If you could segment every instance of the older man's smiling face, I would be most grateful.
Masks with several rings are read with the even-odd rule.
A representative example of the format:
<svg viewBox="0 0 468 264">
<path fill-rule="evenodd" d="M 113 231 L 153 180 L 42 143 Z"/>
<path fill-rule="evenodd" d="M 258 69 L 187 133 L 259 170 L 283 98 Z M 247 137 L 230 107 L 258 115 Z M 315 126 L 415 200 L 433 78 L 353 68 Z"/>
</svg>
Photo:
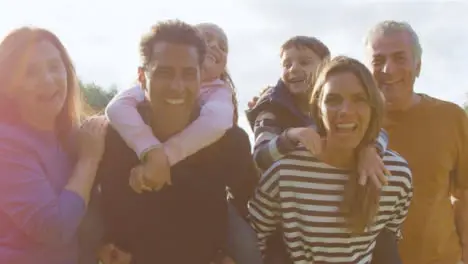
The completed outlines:
<svg viewBox="0 0 468 264">
<path fill-rule="evenodd" d="M 153 111 L 159 111 L 183 114 L 184 113 L 191 114 L 193 110 L 198 102 L 197 100 L 200 87 L 200 62 L 196 47 L 190 45 L 167 43 L 169 42 L 156 42 L 153 47 L 152 59 L 146 70 L 146 87 Z"/>
<path fill-rule="evenodd" d="M 374 37 L 367 47 L 370 68 L 384 95 L 387 103 L 387 109 L 392 110 L 401 110 L 408 106 L 413 95 L 415 79 L 418 77 L 421 69 L 421 63 L 420 58 L 417 58 L 413 50 L 413 43 L 408 32 L 401 31 L 387 34 L 381 34 Z"/>
</svg>

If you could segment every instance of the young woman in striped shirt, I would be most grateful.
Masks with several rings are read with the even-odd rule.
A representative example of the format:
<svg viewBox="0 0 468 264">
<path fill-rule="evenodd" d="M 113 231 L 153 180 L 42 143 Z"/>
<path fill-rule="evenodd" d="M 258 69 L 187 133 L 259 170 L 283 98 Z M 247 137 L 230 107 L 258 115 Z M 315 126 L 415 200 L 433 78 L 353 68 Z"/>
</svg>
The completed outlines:
<svg viewBox="0 0 468 264">
<path fill-rule="evenodd" d="M 311 112 L 317 123 L 318 131 L 324 139 L 323 150 L 319 155 L 315 155 L 303 148 L 298 148 L 272 165 L 264 174 L 249 208 L 252 225 L 257 233 L 262 251 L 266 246 L 266 239 L 281 225 L 283 241 L 285 241 L 290 258 L 293 263 L 370 263 L 377 235 L 385 228 L 400 238 L 400 227 L 406 217 L 412 196 L 411 173 L 405 160 L 395 152 L 388 150 L 384 153 L 383 160 L 385 167 L 392 173 L 388 177 L 388 184 L 379 189 L 371 182 L 363 186 L 358 183 L 357 163 L 359 150 L 375 141 L 382 126 L 384 104 L 383 99 L 370 73 L 365 66 L 356 60 L 341 56 L 333 59 L 325 64 L 317 77 L 310 101 Z"/>
</svg>

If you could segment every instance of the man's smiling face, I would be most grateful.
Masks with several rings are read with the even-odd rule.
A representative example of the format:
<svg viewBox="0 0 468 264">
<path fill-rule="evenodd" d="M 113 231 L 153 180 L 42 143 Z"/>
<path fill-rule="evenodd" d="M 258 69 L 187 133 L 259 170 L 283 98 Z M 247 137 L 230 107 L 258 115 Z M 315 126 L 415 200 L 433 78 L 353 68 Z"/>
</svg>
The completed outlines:
<svg viewBox="0 0 468 264">
<path fill-rule="evenodd" d="M 174 112 L 186 111 L 190 115 L 198 101 L 197 99 L 200 87 L 200 62 L 196 47 L 190 45 L 180 44 L 175 44 L 161 41 L 157 42 L 153 45 L 151 60 L 147 67 L 145 72 L 146 78 L 146 87 L 153 111 Z"/>
<path fill-rule="evenodd" d="M 370 68 L 377 82 L 385 97 L 389 110 L 404 108 L 410 102 L 413 95 L 413 87 L 416 78 L 419 74 L 421 66 L 421 61 L 416 55 L 413 49 L 414 44 L 409 33 L 404 31 L 398 31 L 385 34 L 380 34 L 374 37 L 368 44 L 368 55 Z"/>
</svg>

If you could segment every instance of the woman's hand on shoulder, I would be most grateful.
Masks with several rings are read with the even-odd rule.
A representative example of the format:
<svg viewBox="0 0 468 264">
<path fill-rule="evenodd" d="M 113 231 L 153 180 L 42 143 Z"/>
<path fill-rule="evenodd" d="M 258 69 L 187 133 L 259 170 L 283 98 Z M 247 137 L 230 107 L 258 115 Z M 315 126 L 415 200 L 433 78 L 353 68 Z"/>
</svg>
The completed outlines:
<svg viewBox="0 0 468 264">
<path fill-rule="evenodd" d="M 79 151 L 79 159 L 91 159 L 98 162 L 100 161 L 105 149 L 105 139 L 108 123 L 108 122 L 105 116 L 92 116 L 83 122 L 79 129 L 78 133 Z"/>
</svg>

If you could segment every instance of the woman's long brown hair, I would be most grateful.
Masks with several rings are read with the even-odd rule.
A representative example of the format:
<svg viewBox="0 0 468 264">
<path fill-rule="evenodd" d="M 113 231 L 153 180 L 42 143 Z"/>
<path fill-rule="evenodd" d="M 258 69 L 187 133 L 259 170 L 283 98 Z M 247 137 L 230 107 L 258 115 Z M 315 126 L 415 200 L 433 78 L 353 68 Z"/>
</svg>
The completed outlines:
<svg viewBox="0 0 468 264">
<path fill-rule="evenodd" d="M 382 96 L 371 73 L 363 64 L 356 60 L 345 56 L 339 56 L 327 61 L 325 61 L 318 72 L 316 78 L 310 78 L 315 81 L 311 94 L 310 101 L 310 108 L 312 117 L 316 120 L 319 134 L 326 135 L 326 132 L 321 113 L 320 106 L 323 99 L 323 90 L 324 86 L 330 77 L 345 73 L 352 73 L 360 82 L 367 96 L 371 110 L 371 115 L 369 125 L 363 138 L 355 151 L 355 156 L 365 147 L 375 144 L 377 138 L 382 126 L 384 111 L 384 104 Z M 347 226 L 353 233 L 358 234 L 363 232 L 374 220 L 378 209 L 380 197 L 380 191 L 372 183 L 368 182 L 365 186 L 361 186 L 358 182 L 357 164 L 355 164 L 344 190 L 344 195 L 341 210 L 346 220 Z"/>
<path fill-rule="evenodd" d="M 66 101 L 62 110 L 57 117 L 56 124 L 56 132 L 60 140 L 66 148 L 68 144 L 69 135 L 73 128 L 79 126 L 83 113 L 81 110 L 81 93 L 74 66 L 68 53 L 64 46 L 57 36 L 46 29 L 30 27 L 21 27 L 10 32 L 0 43 L 0 76 L 1 92 L 16 88 L 20 82 L 28 62 L 28 56 L 36 44 L 42 41 L 49 41 L 59 52 L 66 69 L 67 77 L 67 94 Z"/>
</svg>

